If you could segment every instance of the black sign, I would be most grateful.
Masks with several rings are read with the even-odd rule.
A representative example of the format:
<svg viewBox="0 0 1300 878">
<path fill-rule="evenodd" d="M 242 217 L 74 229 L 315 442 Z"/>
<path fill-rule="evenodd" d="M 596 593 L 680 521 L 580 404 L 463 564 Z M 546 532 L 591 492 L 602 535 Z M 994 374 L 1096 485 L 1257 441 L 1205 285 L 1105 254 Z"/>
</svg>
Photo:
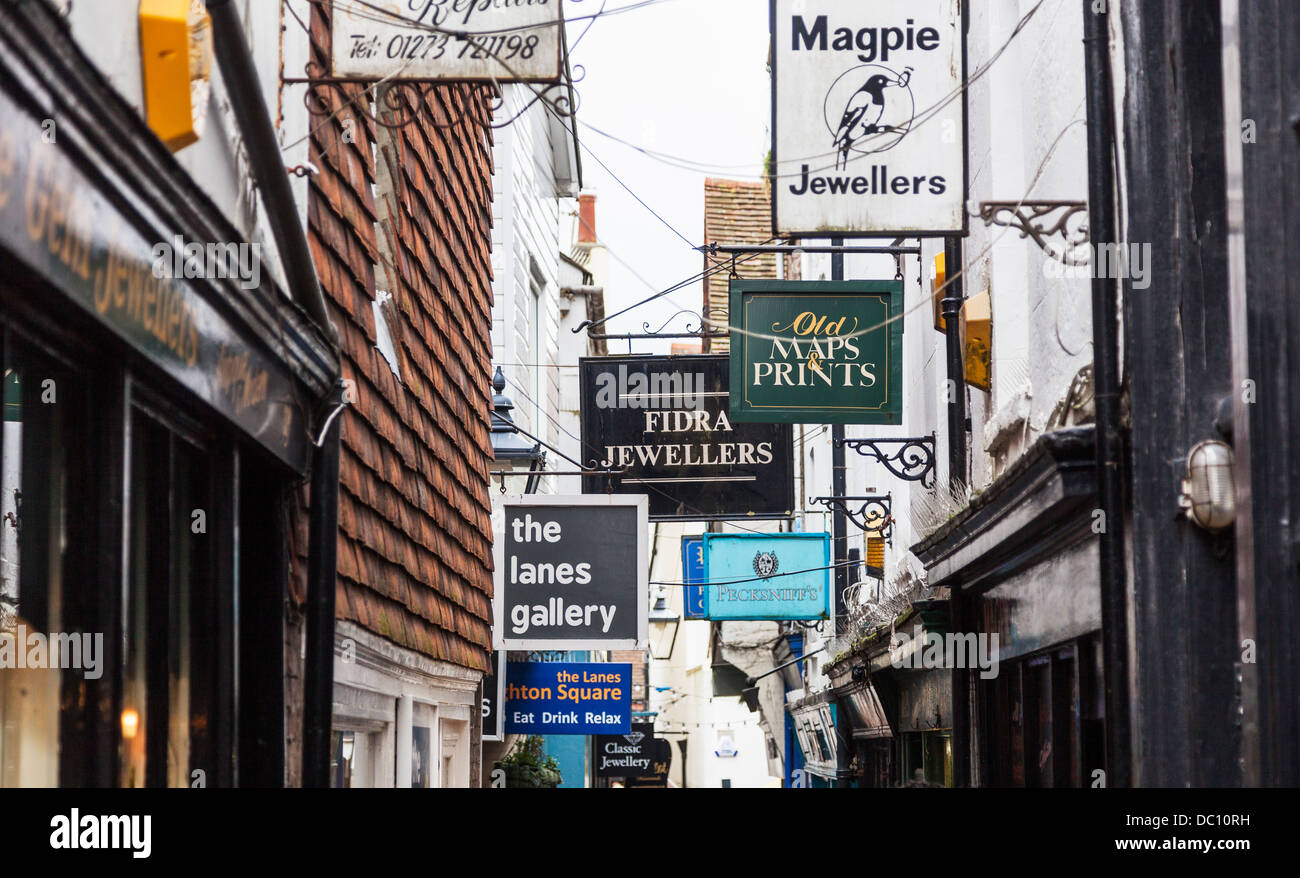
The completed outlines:
<svg viewBox="0 0 1300 878">
<path fill-rule="evenodd" d="M 625 470 L 621 477 L 585 476 L 582 491 L 591 494 L 605 493 L 608 485 L 615 494 L 647 494 L 650 520 L 693 520 L 790 517 L 794 508 L 792 429 L 789 425 L 733 423 L 728 412 L 729 364 L 727 355 L 581 358 L 580 362 L 582 442 L 587 466 Z"/>
<path fill-rule="evenodd" d="M 484 740 L 497 741 L 502 740 L 501 721 L 501 706 L 504 675 L 499 663 L 505 653 L 492 651 L 490 655 L 490 664 L 491 670 L 484 675 L 482 683 L 481 713 L 482 721 L 482 736 Z"/>
<path fill-rule="evenodd" d="M 625 788 L 666 787 L 672 758 L 672 747 L 669 741 L 662 739 L 652 739 L 652 755 L 649 769 L 645 774 L 627 777 L 624 783 Z"/>
<path fill-rule="evenodd" d="M 495 571 L 497 594 L 494 644 L 497 649 L 637 649 L 645 645 L 646 633 L 648 550 L 645 497 L 575 496 L 532 496 L 523 501 L 503 503 L 502 532 L 495 541 Z"/>
<path fill-rule="evenodd" d="M 653 774 L 657 753 L 656 744 L 665 742 L 653 736 L 654 728 L 653 723 L 632 723 L 631 733 L 624 735 L 594 735 L 596 755 L 595 776 L 599 778 L 621 778 L 638 777 Z"/>
</svg>

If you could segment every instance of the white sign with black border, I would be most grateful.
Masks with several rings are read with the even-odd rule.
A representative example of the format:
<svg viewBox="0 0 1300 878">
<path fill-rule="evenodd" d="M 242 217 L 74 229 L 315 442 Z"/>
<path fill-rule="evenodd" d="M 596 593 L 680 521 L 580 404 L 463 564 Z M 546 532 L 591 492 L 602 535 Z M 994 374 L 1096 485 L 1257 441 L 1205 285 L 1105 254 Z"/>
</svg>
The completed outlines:
<svg viewBox="0 0 1300 878">
<path fill-rule="evenodd" d="M 495 584 L 493 646 L 499 650 L 582 650 L 643 649 L 647 643 L 648 561 L 648 501 L 646 495 L 598 495 L 544 496 L 530 495 L 502 501 L 502 528 L 494 542 Z"/>
<path fill-rule="evenodd" d="M 964 235 L 968 231 L 966 125 L 964 88 L 966 61 L 962 0 L 877 0 L 852 4 L 840 0 L 770 0 L 772 52 L 772 154 L 778 174 L 773 182 L 773 232 L 786 237 L 874 237 Z"/>
</svg>

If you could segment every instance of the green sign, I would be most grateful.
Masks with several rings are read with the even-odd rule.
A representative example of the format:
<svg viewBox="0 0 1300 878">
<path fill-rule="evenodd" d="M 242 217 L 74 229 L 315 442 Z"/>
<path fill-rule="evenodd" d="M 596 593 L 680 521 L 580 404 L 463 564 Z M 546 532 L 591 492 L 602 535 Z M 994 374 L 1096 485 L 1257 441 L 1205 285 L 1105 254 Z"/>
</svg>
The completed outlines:
<svg viewBox="0 0 1300 878">
<path fill-rule="evenodd" d="M 789 281 L 736 279 L 730 285 L 730 413 L 732 421 L 782 423 L 840 423 L 897 425 L 901 423 L 902 281 Z"/>
</svg>

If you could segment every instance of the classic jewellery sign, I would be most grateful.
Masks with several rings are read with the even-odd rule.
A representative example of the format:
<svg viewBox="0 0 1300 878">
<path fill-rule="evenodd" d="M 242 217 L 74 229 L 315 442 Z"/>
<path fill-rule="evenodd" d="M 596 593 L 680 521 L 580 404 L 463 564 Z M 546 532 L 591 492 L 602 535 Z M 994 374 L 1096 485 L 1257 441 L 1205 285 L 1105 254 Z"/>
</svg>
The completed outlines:
<svg viewBox="0 0 1300 878">
<path fill-rule="evenodd" d="M 773 153 L 779 175 L 773 186 L 773 230 L 779 236 L 812 237 L 965 233 L 967 228 L 966 199 L 965 52 L 960 0 L 875 0 L 855 3 L 842 0 L 771 0 Z"/>
<path fill-rule="evenodd" d="M 63 151 L 63 139 L 47 143 L 42 127 L 4 95 L 0 96 L 0 221 L 0 240 L 90 315 L 292 467 L 302 471 L 306 465 L 306 427 L 288 374 L 272 357 L 247 342 L 245 333 L 213 304 L 222 294 L 208 270 L 218 263 L 226 279 L 230 265 L 219 260 L 242 248 L 231 244 L 185 242 L 170 233 L 161 241 L 145 235 L 138 224 L 118 210 Z M 260 273 L 260 264 L 253 255 L 250 268 Z"/>
<path fill-rule="evenodd" d="M 627 734 L 631 732 L 631 665 L 614 663 L 507 662 L 504 709 L 506 734 L 564 734 L 585 735 L 607 733 Z"/>
<path fill-rule="evenodd" d="M 730 288 L 730 312 L 733 325 L 730 338 L 731 384 L 729 407 L 732 422 L 901 424 L 902 281 L 766 281 L 733 279 Z"/>
<path fill-rule="evenodd" d="M 830 586 L 830 535 L 823 533 L 737 534 L 707 534 L 703 535 L 706 580 L 705 607 L 707 618 L 714 620 L 807 620 L 828 618 Z"/>
<path fill-rule="evenodd" d="M 496 599 L 495 603 L 494 647 L 500 650 L 571 649 L 640 649 L 646 644 L 647 614 L 648 526 L 645 497 L 581 496 L 537 496 L 502 503 L 502 530 L 494 541 Z"/>
<path fill-rule="evenodd" d="M 364 4 L 355 0 L 335 0 L 332 34 L 332 71 L 335 76 L 414 79 L 476 80 L 557 82 L 561 72 L 560 45 L 562 22 L 562 0 L 373 0 Z"/>
<path fill-rule="evenodd" d="M 770 424 L 734 423 L 727 406 L 730 364 L 725 354 L 699 356 L 582 358 L 580 362 L 582 440 L 588 465 L 624 470 L 620 477 L 584 477 L 584 493 L 647 494 L 651 520 L 687 520 L 788 517 L 794 508 L 792 428 Z"/>
<path fill-rule="evenodd" d="M 638 777 L 652 775 L 654 771 L 659 739 L 655 738 L 653 723 L 633 723 L 629 733 L 619 735 L 605 734 L 595 737 L 595 751 L 596 757 L 595 776 L 599 778 L 617 778 Z"/>
</svg>

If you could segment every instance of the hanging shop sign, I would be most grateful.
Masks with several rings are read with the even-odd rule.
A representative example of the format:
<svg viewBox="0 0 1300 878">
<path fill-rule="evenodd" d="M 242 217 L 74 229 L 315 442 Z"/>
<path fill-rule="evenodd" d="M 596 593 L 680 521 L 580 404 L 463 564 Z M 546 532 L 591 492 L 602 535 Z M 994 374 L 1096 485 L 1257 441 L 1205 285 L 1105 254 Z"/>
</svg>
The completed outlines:
<svg viewBox="0 0 1300 878">
<path fill-rule="evenodd" d="M 730 312 L 733 325 L 730 337 L 731 386 L 729 410 L 732 422 L 902 424 L 902 281 L 766 281 L 733 279 L 730 288 Z"/>
<path fill-rule="evenodd" d="M 624 781 L 624 788 L 666 788 L 672 757 L 672 745 L 667 739 L 653 739 L 652 749 L 650 753 L 650 763 L 648 769 L 642 774 L 634 776 L 627 776 Z"/>
<path fill-rule="evenodd" d="M 505 674 L 503 668 L 505 653 L 493 650 L 490 656 L 490 671 L 484 675 L 481 701 L 482 739 L 488 741 L 499 741 L 504 739 L 501 729 L 502 721 L 501 707 L 504 699 Z"/>
<path fill-rule="evenodd" d="M 773 231 L 782 237 L 899 236 L 966 234 L 966 189 L 965 48 L 962 0 L 875 0 L 869 3 L 846 3 L 841 0 L 771 0 L 773 155 L 779 175 L 773 185 Z"/>
<path fill-rule="evenodd" d="M 629 733 L 617 735 L 607 734 L 595 737 L 595 776 L 599 778 L 624 778 L 651 775 L 653 771 L 657 747 L 661 740 L 654 737 L 654 723 L 633 723 Z"/>
<path fill-rule="evenodd" d="M 733 422 L 728 407 L 730 364 L 725 354 L 713 355 L 580 358 L 581 417 L 584 460 L 589 466 L 624 470 L 619 477 L 586 476 L 583 481 L 584 493 L 647 494 L 650 520 L 693 520 L 790 517 L 794 508 L 792 431 L 789 426 Z"/>
<path fill-rule="evenodd" d="M 682 536 L 682 549 L 684 593 L 684 606 L 683 619 L 706 619 L 704 598 L 706 578 L 704 572 L 704 555 L 703 540 L 701 536 Z"/>
<path fill-rule="evenodd" d="M 705 606 L 707 617 L 712 620 L 808 620 L 829 618 L 830 572 L 830 535 L 825 533 L 731 534 L 707 534 L 703 535 L 706 579 Z"/>
<path fill-rule="evenodd" d="M 506 734 L 573 735 L 615 734 L 624 735 L 631 733 L 631 665 L 613 663 L 532 662 L 507 662 L 504 706 Z"/>
<path fill-rule="evenodd" d="M 289 371 L 254 339 L 225 307 L 226 283 L 250 289 L 261 285 L 261 262 L 257 244 L 191 241 L 172 233 L 161 239 L 147 233 L 135 217 L 119 209 L 64 151 L 64 138 L 48 138 L 49 131 L 9 99 L 0 94 L 0 206 L 0 242 L 92 317 L 298 472 L 306 468 L 306 424 Z"/>
<path fill-rule="evenodd" d="M 354 0 L 337 0 L 333 5 L 332 48 L 332 74 L 339 77 L 514 82 L 557 82 L 561 76 L 562 0 L 400 0 L 364 5 Z"/>
<path fill-rule="evenodd" d="M 502 503 L 503 532 L 494 545 L 496 599 L 494 603 L 494 646 L 499 650 L 641 649 L 647 642 L 647 506 L 645 497 L 581 496 L 534 496 Z"/>
</svg>

